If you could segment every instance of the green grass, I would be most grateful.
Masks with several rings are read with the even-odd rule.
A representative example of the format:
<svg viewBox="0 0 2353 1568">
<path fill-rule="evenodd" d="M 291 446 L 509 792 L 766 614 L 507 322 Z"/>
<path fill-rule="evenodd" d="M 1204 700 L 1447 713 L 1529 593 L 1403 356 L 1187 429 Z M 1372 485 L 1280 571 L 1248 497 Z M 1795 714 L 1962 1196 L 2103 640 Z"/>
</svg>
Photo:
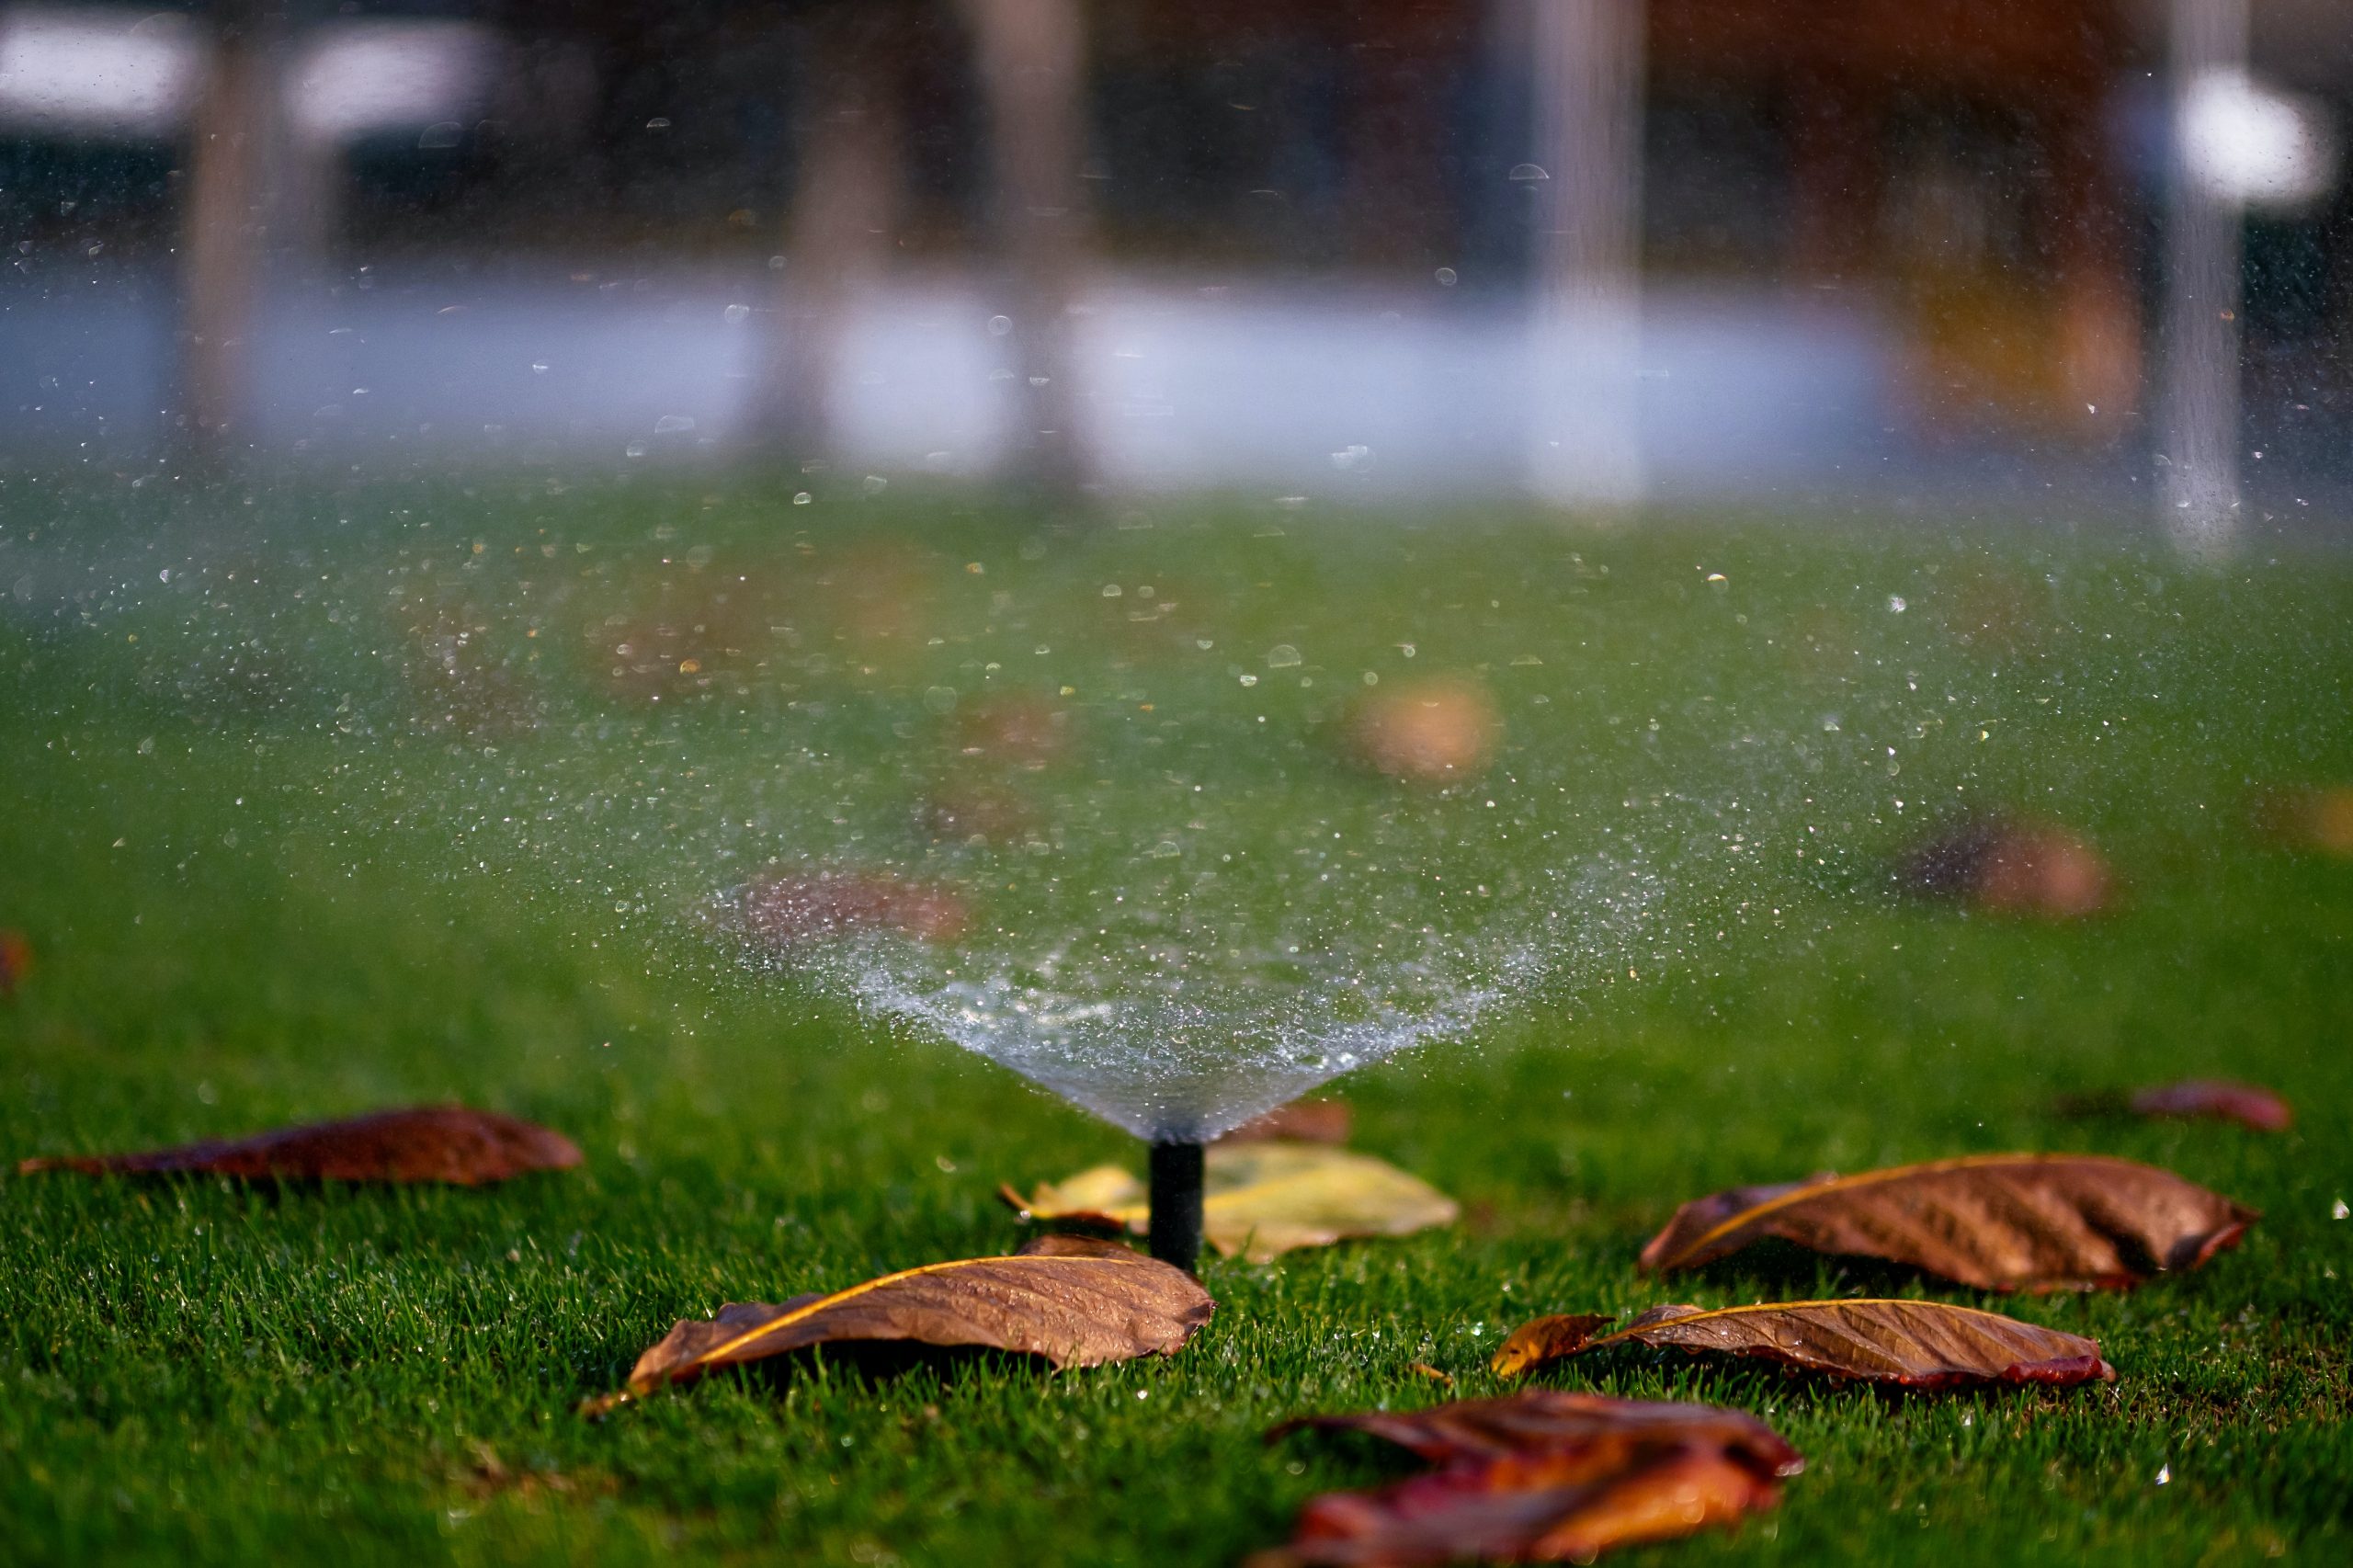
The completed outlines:
<svg viewBox="0 0 2353 1568">
<path fill-rule="evenodd" d="M 2099 1337 L 2116 1386 L 1899 1398 L 1667 1357 L 1574 1363 L 1540 1381 L 1722 1402 L 1763 1413 L 1809 1457 L 1778 1514 L 1626 1562 L 2339 1562 L 2353 1547 L 2353 1227 L 2331 1208 L 2353 1196 L 2353 867 L 2265 844 L 2248 820 L 2256 789 L 2353 778 L 2353 567 L 2264 552 L 2211 576 L 2097 538 L 1844 532 L 1699 517 L 1580 537 L 1509 517 L 1333 517 L 1251 505 L 1159 509 L 1081 536 L 952 503 L 678 483 L 169 494 L 13 482 L 0 536 L 0 923 L 30 933 L 40 968 L 0 1014 L 0 1155 L 147 1145 L 414 1101 L 453 1097 L 546 1120 L 578 1139 L 587 1169 L 483 1192 L 304 1190 L 0 1176 L 0 1523 L 10 1561 L 1225 1562 L 1282 1538 L 1303 1500 L 1403 1472 L 1372 1445 L 1258 1437 L 1285 1415 L 1438 1400 L 1421 1360 L 1481 1395 L 1501 1335 L 1536 1312 L 1895 1290 L 1984 1301 L 1872 1267 L 1760 1254 L 1665 1284 L 1634 1274 L 1634 1252 L 1679 1200 L 1727 1185 L 1985 1150 L 2094 1149 L 2161 1163 L 2265 1210 L 2242 1249 L 2133 1292 L 1987 1303 Z M 994 1191 L 1135 1153 L 1130 1141 L 955 1048 L 865 1022 L 824 987 L 743 972 L 694 929 L 687 900 L 782 846 L 953 875 L 992 863 L 916 833 L 912 807 L 958 768 L 937 689 L 1068 684 L 1087 729 L 1068 774 L 1022 781 L 1073 825 L 1055 863 L 1089 889 L 1146 875 L 1099 846 L 1159 826 L 1170 778 L 1211 779 L 1242 804 L 1209 830 L 1247 856 L 1335 822 L 1415 854 L 1573 868 L 1609 851 L 1657 881 L 1618 925 L 1540 882 L 1490 896 L 1559 901 L 1593 950 L 1476 1034 L 1345 1078 L 1358 1142 L 1462 1199 L 1453 1231 L 1204 1269 L 1219 1315 L 1176 1358 L 1060 1375 L 991 1357 L 878 1372 L 823 1358 L 575 1419 L 674 1319 L 1017 1243 Z M 2115 911 L 2074 926 L 2000 922 L 1895 897 L 1881 869 L 1920 824 L 1974 802 L 2065 821 L 2097 840 L 2122 885 Z M 1428 667 L 1479 671 L 1509 724 L 1493 836 L 1475 800 L 1415 798 L 1336 760 L 1340 693 Z M 709 646 L 703 681 L 612 689 L 587 637 L 611 614 L 688 615 L 735 567 L 760 612 Z M 2060 1117 L 2055 1096 L 2197 1074 L 2270 1083 L 2298 1106 L 2294 1132 Z M 1273 920 L 1286 871 L 1242 892 Z M 1181 610 L 1134 621 L 1143 582 Z"/>
</svg>

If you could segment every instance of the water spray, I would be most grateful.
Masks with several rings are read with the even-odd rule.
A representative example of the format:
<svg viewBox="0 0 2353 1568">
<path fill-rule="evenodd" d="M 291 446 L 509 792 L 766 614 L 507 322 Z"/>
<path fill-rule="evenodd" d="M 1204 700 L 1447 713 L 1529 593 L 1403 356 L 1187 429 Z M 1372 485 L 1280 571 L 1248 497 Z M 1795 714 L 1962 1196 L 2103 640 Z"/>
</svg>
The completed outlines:
<svg viewBox="0 0 2353 1568">
<path fill-rule="evenodd" d="M 1154 1142 L 1149 1148 L 1149 1247 L 1153 1257 L 1191 1272 L 1198 1263 L 1203 1231 L 1205 1146 L 1198 1142 Z"/>
</svg>

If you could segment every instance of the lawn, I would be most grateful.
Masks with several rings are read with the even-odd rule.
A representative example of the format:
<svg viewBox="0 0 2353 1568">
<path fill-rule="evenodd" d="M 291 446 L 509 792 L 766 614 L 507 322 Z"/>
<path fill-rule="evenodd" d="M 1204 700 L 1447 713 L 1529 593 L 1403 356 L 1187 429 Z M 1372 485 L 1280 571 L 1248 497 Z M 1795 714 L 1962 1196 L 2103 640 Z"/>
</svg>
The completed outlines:
<svg viewBox="0 0 2353 1568">
<path fill-rule="evenodd" d="M 1732 1403 L 1762 1414 L 1809 1457 L 1778 1513 L 1623 1562 L 2338 1562 L 2353 1551 L 2352 865 L 2267 838 L 2254 804 L 2265 789 L 2353 781 L 2353 562 L 2260 545 L 2226 571 L 2194 573 L 2109 532 L 1683 516 L 1586 535 L 1515 516 L 1165 502 L 1073 530 L 953 496 L 657 476 L 635 482 L 195 488 L 9 481 L 0 503 L 0 924 L 28 934 L 38 966 L 0 1012 L 0 1156 L 147 1146 L 404 1103 L 455 1098 L 548 1122 L 581 1143 L 587 1168 L 486 1190 L 326 1190 L 0 1176 L 0 1521 L 11 1561 L 1227 1562 L 1282 1539 L 1305 1499 L 1404 1473 L 1370 1443 L 1259 1437 L 1285 1415 L 1443 1399 L 1418 1360 L 1481 1395 L 1501 1336 L 1536 1313 L 1852 1293 L 1940 1295 L 2096 1335 L 2121 1376 L 2114 1386 L 1899 1398 L 1664 1355 L 1570 1362 L 1541 1382 Z M 1176 1358 L 1063 1374 L 991 1356 L 878 1369 L 823 1357 L 578 1419 L 675 1319 L 1018 1244 L 995 1190 L 1141 1153 L 1133 1141 L 957 1047 L 855 1007 L 827 972 L 747 967 L 698 921 L 699 900 L 779 856 L 884 866 L 967 887 L 1011 944 L 1118 896 L 1156 904 L 1213 848 L 1237 921 L 1347 946 L 1366 918 L 1536 935 L 1556 961 L 1472 1032 L 1342 1077 L 1358 1142 L 1461 1199 L 1454 1229 L 1204 1269 L 1217 1319 Z M 1761 1251 L 1666 1282 L 1638 1276 L 1633 1255 L 1678 1201 L 1734 1184 L 2012 1148 L 2097 1150 L 2159 1163 L 2264 1210 L 2242 1248 L 2130 1293 L 1986 1299 L 1893 1270 Z M 1999 918 L 1903 895 L 1890 858 L 1961 812 L 2023 812 L 2094 841 L 2118 881 L 2111 909 L 2074 924 Z M 1460 673 L 1495 694 L 1507 739 L 1479 789 L 1434 796 L 1352 767 L 1340 735 L 1350 700 L 1427 670 Z M 2268 1083 L 2298 1108 L 2291 1133 L 2063 1114 L 2060 1098 L 2198 1074 Z M 978 781 L 958 742 L 997 690 L 1066 705 L 1073 755 Z M 1028 817 L 1029 848 L 958 845 L 936 808 L 961 789 Z M 1327 832 L 1370 847 L 1370 869 L 1321 858 Z"/>
</svg>

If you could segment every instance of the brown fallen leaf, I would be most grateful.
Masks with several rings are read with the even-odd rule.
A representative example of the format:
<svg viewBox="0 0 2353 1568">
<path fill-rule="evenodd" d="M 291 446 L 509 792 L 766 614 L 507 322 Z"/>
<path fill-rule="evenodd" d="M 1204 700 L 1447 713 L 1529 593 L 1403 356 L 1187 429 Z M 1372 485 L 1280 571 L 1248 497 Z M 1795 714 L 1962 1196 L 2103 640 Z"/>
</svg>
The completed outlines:
<svg viewBox="0 0 2353 1568">
<path fill-rule="evenodd" d="M 1586 1315 L 1542 1317 L 1523 1325 L 1509 1336 L 1491 1362 L 1498 1376 L 1515 1376 L 1537 1365 L 1598 1348 L 1631 1344 L 1758 1357 L 1806 1370 L 1917 1389 L 1937 1389 L 1983 1382 L 2071 1384 L 2116 1379 L 2095 1340 L 1975 1309 L 1922 1301 L 1844 1299 L 1755 1305 L 1713 1311 L 1676 1304 L 1651 1308 L 1614 1333 L 1596 1334 L 1610 1318 Z"/>
<path fill-rule="evenodd" d="M 1898 869 L 1899 881 L 1915 892 L 1961 901 L 1989 913 L 2069 920 L 2098 913 L 2109 905 L 2113 882 L 2105 859 L 2081 838 L 2048 824 L 2001 818 L 1971 819 L 1948 827 L 1908 852 Z"/>
<path fill-rule="evenodd" d="M 1352 1109 L 1346 1102 L 1327 1099 L 1302 1099 L 1281 1105 L 1222 1135 L 1218 1142 L 1225 1143 L 1279 1141 L 1345 1145 L 1352 1131 Z"/>
<path fill-rule="evenodd" d="M 1452 1402 L 1409 1412 L 1379 1411 L 1292 1418 L 1268 1430 L 1268 1443 L 1303 1430 L 1359 1432 L 1387 1440 L 1435 1463 L 1500 1458 L 1542 1450 L 1623 1452 L 1625 1446 L 1640 1441 L 1737 1448 L 1779 1476 L 1797 1473 L 1803 1462 L 1770 1427 L 1745 1413 L 1697 1403 L 1623 1399 L 1587 1393 L 1537 1390 L 1492 1398 Z"/>
<path fill-rule="evenodd" d="M 2269 1133 L 2289 1131 L 2294 1120 L 2292 1108 L 2278 1095 L 2258 1086 L 2221 1080 L 2186 1080 L 2175 1084 L 2141 1090 L 2131 1096 L 2128 1106 L 2132 1112 L 2145 1117 L 2200 1118 L 2234 1121 L 2252 1130 Z"/>
<path fill-rule="evenodd" d="M 0 1000 L 11 999 L 32 971 L 34 960 L 32 945 L 23 932 L 9 928 L 0 928 Z"/>
<path fill-rule="evenodd" d="M 1420 1180 L 1373 1156 L 1330 1146 L 1289 1142 L 1213 1143 L 1205 1155 L 1204 1236 L 1222 1255 L 1261 1263 L 1300 1247 L 1327 1245 L 1350 1237 L 1400 1235 L 1454 1221 L 1460 1211 L 1454 1201 Z M 1009 1187 L 1000 1187 L 1001 1198 L 1027 1218 L 1149 1233 L 1148 1193 L 1142 1180 L 1119 1166 L 1094 1167 L 1059 1184 L 1041 1184 L 1027 1198 Z"/>
<path fill-rule="evenodd" d="M 752 1362 L 822 1343 L 908 1341 L 932 1346 L 984 1347 L 1042 1357 L 1059 1369 L 1176 1352 L 1211 1318 L 1215 1302 L 1188 1273 L 1113 1243 L 1050 1235 L 1013 1255 L 940 1263 L 893 1273 L 829 1295 L 807 1295 L 781 1303 L 728 1303 L 710 1320 L 681 1320 L 635 1363 L 625 1390 L 583 1402 L 581 1414 L 594 1417 L 665 1385 L 688 1381 L 714 1368 Z"/>
<path fill-rule="evenodd" d="M 1442 1468 L 1371 1494 L 1330 1494 L 1307 1505 L 1288 1547 L 1252 1558 L 1257 1568 L 1286 1564 L 1408 1565 L 1476 1558 L 1506 1562 L 1586 1561 L 1611 1547 L 1675 1537 L 1776 1504 L 1780 1480 L 1802 1470 L 1802 1458 L 1767 1426 L 1740 1413 L 1706 1406 L 1539 1392 L 1492 1400 L 1458 1402 L 1422 1412 L 1315 1418 L 1278 1428 L 1269 1438 L 1303 1426 L 1358 1430 L 1395 1441 Z"/>
<path fill-rule="evenodd" d="M 1877 1256 L 1987 1290 L 2082 1289 L 2131 1285 L 2157 1272 L 2193 1268 L 2238 1241 L 2258 1213 L 2157 1167 L 2103 1155 L 1993 1153 L 1775 1187 L 1742 1188 L 1738 1204 L 1722 1193 L 1687 1203 L 1641 1252 L 1641 1266 L 1654 1273 L 1697 1267 L 1771 1236 L 1822 1253 Z"/>
<path fill-rule="evenodd" d="M 737 890 L 727 902 L 722 920 L 747 940 L 772 950 L 786 951 L 813 939 L 860 930 L 896 930 L 928 941 L 950 941 L 962 934 L 970 916 L 962 899 L 947 890 L 877 874 L 839 870 L 794 871 L 770 870 Z"/>
<path fill-rule="evenodd" d="M 438 1183 L 472 1186 L 502 1181 L 530 1171 L 573 1168 L 584 1161 L 573 1142 L 545 1128 L 492 1112 L 446 1106 L 392 1110 L 344 1120 L 278 1130 L 239 1140 L 205 1142 L 161 1150 L 118 1154 L 34 1157 L 19 1162 L 19 1174 L 66 1169 L 89 1174 L 214 1174 L 247 1180 Z"/>
<path fill-rule="evenodd" d="M 1361 699 L 1347 726 L 1347 740 L 1358 760 L 1378 772 L 1415 783 L 1440 785 L 1467 780 L 1486 767 L 1502 736 L 1502 719 L 1491 696 L 1477 683 L 1457 676 L 1437 676 L 1385 687 Z"/>
</svg>

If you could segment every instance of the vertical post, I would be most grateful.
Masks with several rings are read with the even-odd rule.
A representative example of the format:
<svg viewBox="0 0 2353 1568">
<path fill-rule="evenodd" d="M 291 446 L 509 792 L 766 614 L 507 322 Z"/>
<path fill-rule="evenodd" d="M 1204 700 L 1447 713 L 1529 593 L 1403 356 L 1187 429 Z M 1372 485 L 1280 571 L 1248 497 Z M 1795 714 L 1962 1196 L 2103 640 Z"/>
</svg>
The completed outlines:
<svg viewBox="0 0 2353 1568">
<path fill-rule="evenodd" d="M 268 219 L 282 116 L 276 42 L 263 0 L 220 0 L 212 6 L 202 84 L 194 113 L 183 220 L 183 415 L 188 444 L 215 455 L 244 436 L 253 410 L 253 346 L 268 255 Z"/>
<path fill-rule="evenodd" d="M 1009 276 L 1006 346 L 1017 411 L 1012 478 L 1050 495 L 1072 499 L 1090 474 L 1074 368 L 1073 319 L 1085 222 L 1079 174 L 1086 140 L 1084 108 L 1085 30 L 1079 0 L 963 0 L 988 119 L 995 224 Z"/>
<path fill-rule="evenodd" d="M 1202 1239 L 1205 1149 L 1199 1142 L 1154 1142 L 1150 1145 L 1149 1177 L 1149 1247 L 1153 1257 L 1192 1272 L 1197 1266 Z"/>
<path fill-rule="evenodd" d="M 2244 70 L 2248 37 L 2247 0 L 2170 0 L 2169 84 L 2172 131 L 2165 240 L 2166 274 L 2163 327 L 2163 409 L 2156 486 L 2161 525 L 2185 554 L 2212 560 L 2229 551 L 2237 528 L 2241 352 L 2242 223 L 2237 203 L 2229 194 L 2202 187 L 2187 140 L 2194 95 L 2220 74 Z"/>
<path fill-rule="evenodd" d="M 817 10 L 805 28 L 793 193 L 786 225 L 783 269 L 775 280 L 777 307 L 757 367 L 745 425 L 745 441 L 773 456 L 797 460 L 824 455 L 833 444 L 832 397 L 841 383 L 849 320 L 859 292 L 881 272 L 897 199 L 899 130 L 893 64 L 909 18 L 904 6 L 882 0 L 835 0 Z"/>
<path fill-rule="evenodd" d="M 1635 506 L 1644 490 L 1638 404 L 1640 193 L 1644 8 L 1639 0 L 1529 0 L 1539 211 L 1534 261 L 1529 483 L 1535 495 L 1551 504 L 1609 513 Z"/>
</svg>

